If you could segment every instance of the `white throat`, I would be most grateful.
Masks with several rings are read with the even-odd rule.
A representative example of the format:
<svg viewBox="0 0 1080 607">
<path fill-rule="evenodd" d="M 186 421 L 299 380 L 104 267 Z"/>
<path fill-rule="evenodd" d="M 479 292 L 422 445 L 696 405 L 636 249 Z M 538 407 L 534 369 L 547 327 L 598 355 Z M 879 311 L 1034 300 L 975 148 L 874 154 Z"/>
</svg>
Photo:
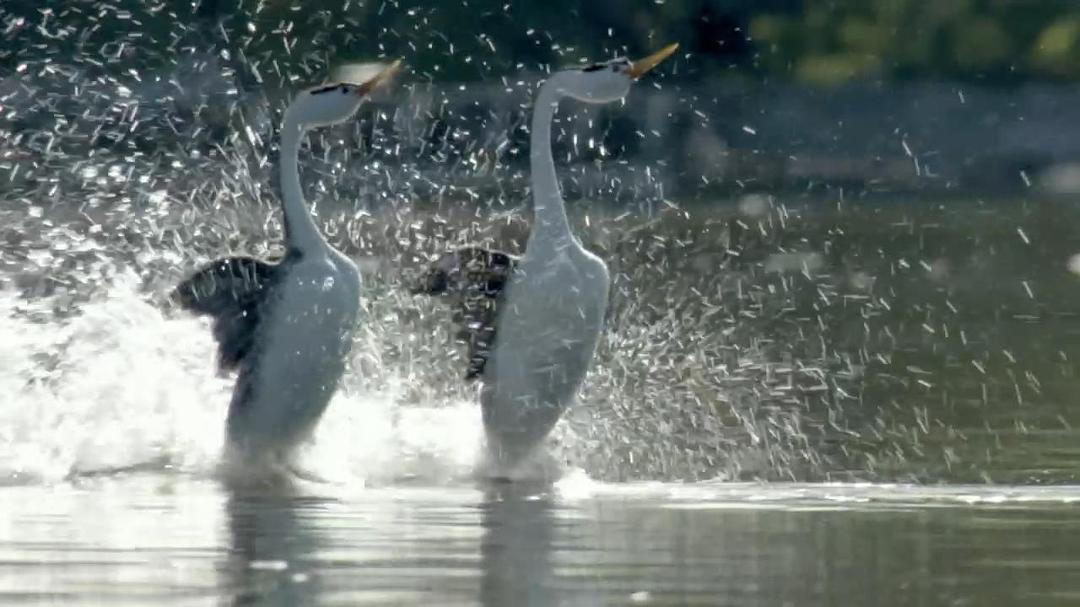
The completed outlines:
<svg viewBox="0 0 1080 607">
<path fill-rule="evenodd" d="M 280 186 L 284 219 L 286 241 L 289 249 L 304 253 L 309 253 L 326 248 L 326 243 L 319 231 L 305 203 L 299 173 L 299 150 L 302 139 L 307 130 L 307 126 L 297 123 L 287 112 L 281 128 L 280 153 Z"/>
<path fill-rule="evenodd" d="M 562 95 L 559 90 L 561 74 L 557 73 L 541 86 L 536 99 L 532 120 L 530 146 L 530 161 L 533 184 L 534 222 L 527 248 L 531 248 L 536 244 L 551 244 L 557 247 L 574 242 L 565 210 L 565 204 L 560 191 L 551 148 L 553 118 Z"/>
</svg>

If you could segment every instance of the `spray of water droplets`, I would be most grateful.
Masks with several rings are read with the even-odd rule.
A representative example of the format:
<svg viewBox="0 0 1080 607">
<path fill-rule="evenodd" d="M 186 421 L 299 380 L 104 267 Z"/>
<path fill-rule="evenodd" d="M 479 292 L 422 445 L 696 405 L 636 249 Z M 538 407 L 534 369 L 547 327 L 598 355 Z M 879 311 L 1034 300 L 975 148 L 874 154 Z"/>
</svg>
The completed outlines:
<svg viewBox="0 0 1080 607">
<path fill-rule="evenodd" d="M 319 467 L 371 482 L 418 477 L 441 481 L 467 477 L 477 460 L 481 437 L 475 389 L 460 381 L 464 362 L 440 303 L 407 295 L 401 283 L 446 248 L 473 242 L 519 253 L 528 232 L 528 119 L 534 86 L 555 65 L 585 60 L 583 49 L 558 42 L 542 26 L 551 15 L 529 13 L 539 25 L 500 10 L 484 16 L 487 32 L 461 43 L 438 34 L 470 8 L 425 10 L 388 3 L 351 3 L 306 14 L 275 3 L 243 2 L 235 13 L 217 14 L 212 2 L 171 9 L 167 4 L 100 2 L 29 11 L 0 7 L 4 39 L 27 52 L 0 56 L 0 390 L 0 480 L 22 482 L 143 466 L 209 472 L 217 462 L 231 378 L 216 376 L 207 325 L 168 306 L 166 292 L 200 262 L 231 253 L 262 255 L 279 251 L 281 221 L 274 192 L 275 126 L 291 92 L 353 61 L 406 55 L 415 69 L 364 107 L 354 122 L 311 133 L 301 154 L 303 181 L 316 220 L 333 245 L 358 262 L 365 276 L 364 311 L 343 388 L 333 402 L 310 455 Z M 729 157 L 712 91 L 658 78 L 649 86 L 639 85 L 623 105 L 562 108 L 554 129 L 554 150 L 575 231 L 612 269 L 614 280 L 608 323 L 579 403 L 552 436 L 548 449 L 562 464 L 606 480 L 656 479 L 987 478 L 1008 439 L 1069 426 L 1054 404 L 1069 393 L 1068 349 L 1042 351 L 994 345 L 1015 331 L 985 318 L 1043 319 L 1069 288 L 1027 275 L 1033 253 L 1064 264 L 1054 221 L 1025 224 L 981 210 L 892 207 L 861 210 L 841 196 L 826 200 L 743 191 L 717 194 Z M 600 57 L 646 49 L 619 45 L 609 33 L 591 50 Z M 507 50 L 517 39 L 548 60 L 518 63 Z M 979 220 L 978 234 L 1003 236 L 992 244 L 960 233 Z M 763 139 L 765 126 L 735 124 L 730 130 Z M 1006 277 L 991 286 L 971 278 L 993 271 Z M 673 193 L 674 182 L 706 185 Z M 1061 442 L 1048 437 L 1042 450 L 1053 453 Z"/>
</svg>

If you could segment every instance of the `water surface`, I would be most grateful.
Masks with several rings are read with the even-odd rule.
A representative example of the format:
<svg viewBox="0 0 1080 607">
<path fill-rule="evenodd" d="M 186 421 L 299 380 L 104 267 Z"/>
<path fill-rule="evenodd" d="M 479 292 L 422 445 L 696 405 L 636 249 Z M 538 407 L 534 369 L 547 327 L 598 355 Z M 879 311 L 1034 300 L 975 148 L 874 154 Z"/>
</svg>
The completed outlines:
<svg viewBox="0 0 1080 607">
<path fill-rule="evenodd" d="M 169 476 L 137 476 L 89 480 L 55 488 L 28 487 L 5 489 L 5 516 L 0 528 L 0 600 L 15 604 L 223 604 L 324 605 L 329 604 L 746 605 L 1071 605 L 1080 597 L 1080 553 L 1076 546 L 1075 502 L 1080 499 L 1080 488 L 991 488 L 980 486 L 923 487 L 888 485 L 714 483 L 602 485 L 576 475 L 553 486 L 310 488 L 292 493 L 230 493 L 215 481 Z"/>
</svg>

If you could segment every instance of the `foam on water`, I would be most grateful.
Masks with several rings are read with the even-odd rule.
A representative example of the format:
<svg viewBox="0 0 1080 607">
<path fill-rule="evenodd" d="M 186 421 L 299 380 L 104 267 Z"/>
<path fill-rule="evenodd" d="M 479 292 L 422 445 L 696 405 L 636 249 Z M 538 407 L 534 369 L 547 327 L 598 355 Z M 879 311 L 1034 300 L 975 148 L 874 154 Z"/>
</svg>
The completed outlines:
<svg viewBox="0 0 1080 607">
<path fill-rule="evenodd" d="M 186 315 L 169 316 L 140 292 L 132 275 L 104 290 L 104 295 L 81 306 L 77 315 L 55 315 L 48 300 L 28 301 L 9 291 L 0 294 L 0 392 L 6 401 L 0 411 L 0 483 L 54 483 L 69 477 L 134 469 L 170 469 L 197 475 L 214 475 L 221 460 L 224 418 L 234 379 L 216 374 L 215 346 L 206 322 Z M 439 483 L 470 476 L 481 452 L 482 431 L 479 410 L 472 401 L 404 403 L 405 380 L 394 381 L 375 392 L 362 388 L 357 378 L 347 376 L 301 461 L 302 468 L 327 479 L 353 484 L 385 483 L 411 477 Z"/>
<path fill-rule="evenodd" d="M 206 431 L 221 425 L 217 405 L 228 395 L 228 382 L 214 375 L 210 335 L 191 319 L 171 320 L 138 296 L 132 284 L 119 283 L 102 298 L 85 306 L 80 313 L 61 320 L 47 312 L 49 301 L 30 303 L 6 293 L 0 301 L 0 329 L 5 345 L 0 366 L 0 391 L 7 401 L 0 413 L 0 448 L 6 455 L 0 469 L 0 477 L 9 481 L 55 481 L 70 475 L 159 464 L 191 469 L 206 468 L 219 444 L 218 433 Z"/>
<path fill-rule="evenodd" d="M 401 400 L 402 389 L 393 386 L 377 393 L 358 393 L 349 388 L 347 379 L 343 392 L 338 394 L 317 430 L 315 442 L 305 454 L 304 464 L 321 476 L 332 481 L 384 484 L 414 479 L 437 484 L 459 481 L 469 478 L 480 457 L 483 437 L 479 408 L 472 402 L 404 404 Z"/>
</svg>

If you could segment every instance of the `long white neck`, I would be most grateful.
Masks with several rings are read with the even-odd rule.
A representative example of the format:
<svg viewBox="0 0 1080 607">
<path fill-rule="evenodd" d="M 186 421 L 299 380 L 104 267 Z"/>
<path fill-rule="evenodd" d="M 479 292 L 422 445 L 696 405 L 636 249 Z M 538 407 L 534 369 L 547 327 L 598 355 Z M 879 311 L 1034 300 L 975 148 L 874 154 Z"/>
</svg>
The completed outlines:
<svg viewBox="0 0 1080 607">
<path fill-rule="evenodd" d="M 325 241 L 321 235 L 305 203 L 299 175 L 298 159 L 300 143 L 307 129 L 290 118 L 287 112 L 282 127 L 280 149 L 280 180 L 282 203 L 285 222 L 285 239 L 288 247 L 301 253 L 313 251 L 326 246 Z"/>
<path fill-rule="evenodd" d="M 572 237 L 556 174 L 551 145 L 551 130 L 553 118 L 561 95 L 558 90 L 558 82 L 559 74 L 554 74 L 540 89 L 536 99 L 532 119 L 530 153 L 532 188 L 534 207 L 534 222 L 527 248 L 531 248 L 536 244 L 551 244 L 557 247 L 571 241 Z"/>
</svg>

